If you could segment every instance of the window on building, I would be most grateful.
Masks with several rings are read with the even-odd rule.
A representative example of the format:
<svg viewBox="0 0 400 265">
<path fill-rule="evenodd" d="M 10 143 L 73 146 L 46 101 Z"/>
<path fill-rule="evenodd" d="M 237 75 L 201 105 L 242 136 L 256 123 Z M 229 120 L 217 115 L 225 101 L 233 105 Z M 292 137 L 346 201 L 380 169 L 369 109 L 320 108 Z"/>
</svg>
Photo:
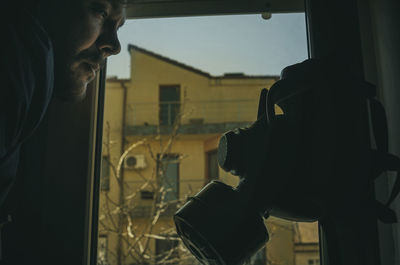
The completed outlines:
<svg viewBox="0 0 400 265">
<path fill-rule="evenodd" d="M 165 190 L 164 202 L 174 201 L 178 200 L 179 196 L 179 156 L 175 154 L 167 154 L 160 158 L 160 163 L 158 167 L 158 177 L 160 182 L 160 186 Z"/>
<path fill-rule="evenodd" d="M 108 191 L 110 187 L 110 169 L 109 160 L 109 156 L 103 156 L 102 160 L 101 169 L 101 174 L 100 185 L 101 191 Z"/>
<path fill-rule="evenodd" d="M 140 193 L 141 199 L 146 200 L 152 200 L 154 197 L 154 192 L 145 190 L 144 190 L 140 191 Z"/>
<path fill-rule="evenodd" d="M 213 180 L 219 179 L 219 167 L 217 158 L 218 152 L 217 150 L 212 150 L 214 151 L 207 152 L 206 155 L 206 164 L 207 176 L 206 181 L 207 183 Z"/>
<path fill-rule="evenodd" d="M 264 265 L 269 263 L 267 263 L 266 254 L 266 249 L 264 246 L 263 248 L 259 250 L 252 258 L 251 256 L 250 263 L 248 264 L 253 265 Z"/>
<path fill-rule="evenodd" d="M 176 240 L 160 239 L 156 239 L 156 248 L 155 246 L 156 254 L 156 264 L 169 264 L 173 265 L 175 264 L 179 264 L 179 260 L 178 247 L 179 242 Z"/>
<path fill-rule="evenodd" d="M 101 235 L 98 239 L 98 261 L 97 265 L 108 265 L 107 255 L 108 245 L 108 240 L 107 236 Z"/>
<path fill-rule="evenodd" d="M 180 107 L 180 85 L 161 85 L 159 91 L 159 120 L 160 125 L 172 125 L 175 121 L 179 113 Z"/>
</svg>

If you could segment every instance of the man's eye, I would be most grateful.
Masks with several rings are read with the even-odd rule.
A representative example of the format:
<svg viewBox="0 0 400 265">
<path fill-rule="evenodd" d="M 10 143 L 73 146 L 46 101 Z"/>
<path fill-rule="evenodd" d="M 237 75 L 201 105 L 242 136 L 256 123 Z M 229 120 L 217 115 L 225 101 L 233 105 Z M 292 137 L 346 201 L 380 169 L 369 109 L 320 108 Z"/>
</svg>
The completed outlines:
<svg viewBox="0 0 400 265">
<path fill-rule="evenodd" d="M 108 16 L 108 12 L 105 10 L 96 10 L 94 11 L 103 17 L 103 18 L 107 18 Z"/>
<path fill-rule="evenodd" d="M 104 11 L 99 11 L 99 12 L 102 16 L 104 18 L 108 17 L 108 15 L 107 11 L 102 10 Z"/>
<path fill-rule="evenodd" d="M 108 17 L 108 13 L 106 7 L 103 6 L 99 4 L 93 4 L 92 6 L 92 10 L 97 14 L 102 16 L 102 18 L 104 18 Z"/>
</svg>

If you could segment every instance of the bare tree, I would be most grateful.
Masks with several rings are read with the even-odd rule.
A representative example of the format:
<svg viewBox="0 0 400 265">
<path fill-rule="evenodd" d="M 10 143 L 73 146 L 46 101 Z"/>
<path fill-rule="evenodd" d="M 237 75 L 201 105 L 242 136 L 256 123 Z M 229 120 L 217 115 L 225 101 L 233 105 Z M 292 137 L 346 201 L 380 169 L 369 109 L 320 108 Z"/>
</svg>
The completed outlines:
<svg viewBox="0 0 400 265">
<path fill-rule="evenodd" d="M 113 183 L 117 183 L 113 191 L 119 195 L 113 197 L 107 192 L 102 193 L 101 214 L 99 220 L 99 233 L 113 235 L 118 239 L 114 248 L 109 244 L 107 251 L 109 258 L 99 257 L 98 265 L 163 264 L 195 265 L 199 264 L 183 244 L 177 235 L 173 222 L 162 222 L 162 228 L 159 221 L 168 216 L 172 219 L 172 213 L 186 202 L 188 197 L 193 196 L 196 191 L 188 184 L 188 193 L 181 197 L 171 200 L 166 198 L 171 190 L 165 185 L 165 180 L 168 166 L 174 163 L 179 163 L 186 158 L 188 154 L 180 154 L 165 162 L 165 158 L 169 156 L 179 134 L 182 119 L 191 112 L 187 111 L 185 116 L 183 104 L 169 132 L 170 133 L 162 135 L 160 125 L 155 135 L 144 137 L 124 146 L 123 152 L 115 157 L 112 156 L 111 148 L 117 143 L 111 139 L 110 134 L 111 129 L 109 123 L 106 123 L 103 151 L 106 160 L 102 161 L 110 167 L 110 177 L 114 179 Z M 141 181 L 133 184 L 123 178 L 123 167 L 124 161 L 130 152 L 134 151 L 139 148 L 146 150 L 146 156 L 152 160 L 151 174 L 143 174 L 141 170 L 133 170 L 136 179 Z M 141 210 L 139 197 L 142 191 L 151 191 L 153 196 L 150 205 L 145 206 L 148 211 L 142 211 L 142 216 L 146 221 L 139 224 L 133 213 Z M 292 233 L 296 233 L 296 222 L 288 226 L 273 222 L 269 222 L 268 227 L 270 237 L 279 236 L 279 231 L 283 229 L 288 230 Z M 267 251 L 266 260 L 266 265 L 279 265 L 280 261 L 273 254 Z M 164 251 L 154 251 L 155 241 L 163 243 L 165 247 Z M 245 264 L 250 265 L 259 264 L 250 259 Z"/>
<path fill-rule="evenodd" d="M 173 163 L 177 163 L 185 159 L 186 155 L 181 154 L 165 162 L 165 158 L 170 154 L 177 137 L 184 111 L 183 104 L 177 116 L 168 135 L 162 135 L 159 125 L 157 135 L 145 137 L 126 146 L 123 153 L 116 158 L 112 156 L 111 148 L 115 144 L 110 137 L 111 128 L 107 121 L 103 146 L 103 153 L 107 155 L 102 163 L 107 163 L 110 169 L 110 176 L 118 186 L 114 188 L 119 195 L 116 200 L 107 192 L 102 193 L 101 213 L 99 219 L 99 234 L 114 234 L 118 238 L 116 249 L 108 248 L 109 260 L 115 260 L 115 263 L 106 261 L 104 257 L 99 257 L 98 265 L 147 264 L 198 264 L 186 249 L 176 234 L 174 224 L 156 229 L 159 222 L 167 212 L 172 219 L 172 212 L 186 202 L 187 198 L 195 192 L 189 187 L 189 193 L 182 197 L 174 200 L 166 200 L 167 193 L 172 191 L 164 185 L 168 166 Z M 130 183 L 122 177 L 124 161 L 128 154 L 140 147 L 146 149 L 147 155 L 153 161 L 154 167 L 151 174 L 144 174 L 139 170 L 134 170 L 135 177 L 141 180 L 140 185 Z M 146 208 L 151 210 L 145 214 L 146 222 L 138 226 L 133 215 L 135 208 L 141 207 L 137 200 L 141 192 L 152 190 L 153 198 L 150 205 Z M 156 241 L 163 242 L 168 246 L 165 251 L 156 253 L 151 245 Z M 158 142 L 156 149 L 151 143 Z"/>
</svg>

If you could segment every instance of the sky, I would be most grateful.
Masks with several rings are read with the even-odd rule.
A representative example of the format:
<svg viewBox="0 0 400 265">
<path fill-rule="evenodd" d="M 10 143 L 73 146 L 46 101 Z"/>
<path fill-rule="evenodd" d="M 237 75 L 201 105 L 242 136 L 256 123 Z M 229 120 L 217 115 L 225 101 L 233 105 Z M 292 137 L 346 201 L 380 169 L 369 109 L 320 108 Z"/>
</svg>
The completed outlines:
<svg viewBox="0 0 400 265">
<path fill-rule="evenodd" d="M 252 15 L 208 16 L 196 17 L 143 19 L 128 20 L 124 26 L 118 31 L 122 49 L 121 54 L 108 58 L 107 76 L 117 76 L 121 78 L 129 78 L 130 68 L 130 58 L 127 48 L 130 43 L 145 49 L 194 67 L 215 76 L 227 73 L 242 73 L 250 75 L 278 75 L 284 67 L 307 59 L 307 49 L 306 30 L 304 13 L 296 13 L 292 14 L 272 14 L 271 18 L 267 20 L 263 19 L 260 14 Z"/>
</svg>

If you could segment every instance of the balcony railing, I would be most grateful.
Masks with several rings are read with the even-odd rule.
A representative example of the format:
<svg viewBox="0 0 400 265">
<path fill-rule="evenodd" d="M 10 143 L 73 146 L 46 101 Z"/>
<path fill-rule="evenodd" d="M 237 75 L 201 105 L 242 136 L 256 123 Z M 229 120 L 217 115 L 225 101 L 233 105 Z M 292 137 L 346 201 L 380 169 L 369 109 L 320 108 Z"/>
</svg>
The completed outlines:
<svg viewBox="0 0 400 265">
<path fill-rule="evenodd" d="M 247 122 L 255 120 L 258 102 L 255 100 L 210 100 L 206 101 L 187 101 L 182 103 L 173 101 L 156 103 L 133 103 L 128 105 L 127 121 L 128 125 L 133 126 L 162 125 L 169 125 L 173 124 L 176 118 L 181 118 L 180 122 L 183 124 L 199 124 L 216 123 L 239 122 Z"/>
<path fill-rule="evenodd" d="M 156 133 L 158 127 L 161 128 L 161 133 L 167 133 L 173 122 L 179 122 L 182 132 L 187 134 L 223 132 L 234 127 L 243 126 L 252 123 L 256 118 L 257 108 L 258 104 L 257 100 L 209 100 L 205 101 L 168 102 L 154 103 L 133 103 L 128 106 L 127 117 L 127 124 L 128 134 L 152 134 Z"/>
<path fill-rule="evenodd" d="M 169 217 L 173 215 L 177 211 L 178 207 L 184 203 L 185 197 L 192 196 L 202 189 L 205 183 L 203 178 L 192 178 L 179 181 L 179 191 L 176 192 L 181 194 L 181 198 L 177 195 L 176 199 L 162 203 L 162 210 L 156 208 L 155 211 L 160 210 L 160 216 L 164 216 Z M 147 218 L 151 216 L 152 212 L 152 203 L 154 199 L 148 200 L 144 200 L 139 198 L 132 202 L 132 207 L 130 211 L 132 218 Z M 136 188 L 143 185 L 143 181 L 126 181 L 133 193 Z M 130 191 L 125 191 L 128 193 Z"/>
<path fill-rule="evenodd" d="M 138 205 L 131 209 L 130 213 L 132 218 L 147 218 L 151 217 L 152 210 L 152 206 L 146 205 Z M 170 203 L 166 208 L 159 212 L 161 217 L 167 216 L 166 217 L 174 216 L 173 215 L 178 209 L 177 203 Z"/>
</svg>

